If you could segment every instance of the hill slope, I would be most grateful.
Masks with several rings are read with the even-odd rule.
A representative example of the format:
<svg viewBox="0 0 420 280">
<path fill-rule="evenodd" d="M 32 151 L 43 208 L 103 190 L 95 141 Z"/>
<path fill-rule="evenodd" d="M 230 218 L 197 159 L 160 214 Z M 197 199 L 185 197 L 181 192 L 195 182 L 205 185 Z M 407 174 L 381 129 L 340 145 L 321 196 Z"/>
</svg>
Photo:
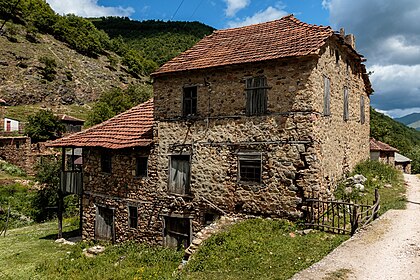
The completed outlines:
<svg viewBox="0 0 420 280">
<path fill-rule="evenodd" d="M 216 29 L 198 22 L 181 22 L 177 21 L 169 22 L 157 21 L 153 20 L 141 21 L 130 20 L 129 18 L 113 17 L 104 17 L 100 18 L 95 18 L 91 19 L 92 23 L 99 29 L 104 31 L 112 38 L 122 38 L 130 47 L 139 51 L 148 59 L 154 61 L 157 65 L 161 65 L 192 46 L 205 36 L 210 34 Z"/>
<path fill-rule="evenodd" d="M 139 79 L 128 73 L 126 69 L 120 65 L 111 64 L 110 60 L 104 55 L 94 58 L 82 55 L 50 35 L 37 34 L 37 42 L 30 42 L 26 37 L 22 25 L 6 24 L 6 31 L 13 29 L 13 40 L 5 36 L 0 36 L 0 97 L 4 99 L 11 105 L 31 104 L 40 103 L 52 105 L 63 104 L 80 104 L 97 100 L 100 94 L 114 87 L 124 87 L 128 84 L 139 83 Z M 46 58 L 54 61 L 58 65 L 51 70 L 55 72 L 53 80 L 49 81 L 43 75 L 46 65 L 41 61 Z"/>
<path fill-rule="evenodd" d="M 420 130 L 420 113 L 413 113 L 399 118 L 395 118 L 395 120 L 415 129 Z"/>
</svg>

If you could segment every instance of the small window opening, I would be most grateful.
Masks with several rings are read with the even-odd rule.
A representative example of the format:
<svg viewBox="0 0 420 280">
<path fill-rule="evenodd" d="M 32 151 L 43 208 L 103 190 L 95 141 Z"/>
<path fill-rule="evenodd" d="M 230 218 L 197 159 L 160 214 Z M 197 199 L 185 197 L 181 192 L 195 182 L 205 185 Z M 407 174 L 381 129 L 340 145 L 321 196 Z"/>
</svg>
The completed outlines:
<svg viewBox="0 0 420 280">
<path fill-rule="evenodd" d="M 338 50 L 335 50 L 335 56 L 336 64 L 339 64 L 340 55 Z"/>
<path fill-rule="evenodd" d="M 350 120 L 349 119 L 349 95 L 348 88 L 346 85 L 344 88 L 344 100 L 343 117 L 344 121 Z"/>
<path fill-rule="evenodd" d="M 364 124 L 365 122 L 365 98 L 362 94 L 360 97 L 360 120 L 361 124 Z"/>
<path fill-rule="evenodd" d="M 137 157 L 136 160 L 136 177 L 147 177 L 148 163 L 148 158 L 146 157 Z"/>
<path fill-rule="evenodd" d="M 324 116 L 328 116 L 331 114 L 330 109 L 330 94 L 331 96 L 330 89 L 330 80 L 329 78 L 324 76 L 324 106 L 323 110 L 324 112 Z"/>
<path fill-rule="evenodd" d="M 261 183 L 261 173 L 262 168 L 261 165 L 262 163 L 261 158 L 261 154 L 239 154 L 239 181 L 242 182 L 257 183 Z"/>
<path fill-rule="evenodd" d="M 101 154 L 101 168 L 102 172 L 109 173 L 111 173 L 112 169 L 112 163 L 111 165 L 112 160 L 112 156 L 108 153 L 105 153 Z"/>
<path fill-rule="evenodd" d="M 194 87 L 184 87 L 183 92 L 183 115 L 184 117 L 197 115 L 197 86 L 192 86 Z"/>
<path fill-rule="evenodd" d="M 129 227 L 132 228 L 137 228 L 138 226 L 138 208 L 134 206 L 129 206 Z"/>
</svg>

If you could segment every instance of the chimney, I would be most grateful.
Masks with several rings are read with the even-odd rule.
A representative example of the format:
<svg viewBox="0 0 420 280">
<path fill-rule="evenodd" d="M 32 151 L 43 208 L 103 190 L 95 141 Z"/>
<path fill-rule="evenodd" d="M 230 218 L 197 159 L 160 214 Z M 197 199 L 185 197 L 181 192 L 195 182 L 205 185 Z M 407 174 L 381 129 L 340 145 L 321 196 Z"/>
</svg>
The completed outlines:
<svg viewBox="0 0 420 280">
<path fill-rule="evenodd" d="M 345 43 L 349 44 L 354 50 L 356 50 L 356 46 L 355 37 L 353 34 L 347 34 L 349 35 L 345 35 L 344 39 Z"/>
</svg>

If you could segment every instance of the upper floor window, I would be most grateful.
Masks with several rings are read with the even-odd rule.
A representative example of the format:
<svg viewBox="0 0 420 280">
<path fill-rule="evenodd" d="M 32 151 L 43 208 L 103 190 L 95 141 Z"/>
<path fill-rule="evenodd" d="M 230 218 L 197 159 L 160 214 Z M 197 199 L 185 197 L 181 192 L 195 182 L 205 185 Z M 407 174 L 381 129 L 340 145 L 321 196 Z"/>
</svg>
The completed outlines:
<svg viewBox="0 0 420 280">
<path fill-rule="evenodd" d="M 190 155 L 172 155 L 170 158 L 169 182 L 168 191 L 169 193 L 185 195 L 185 194 L 189 194 L 190 190 Z"/>
<path fill-rule="evenodd" d="M 137 157 L 136 160 L 136 177 L 147 177 L 148 163 L 148 158 L 146 157 Z"/>
<path fill-rule="evenodd" d="M 248 116 L 255 115 L 261 115 L 266 113 L 267 109 L 267 91 L 268 87 L 266 78 L 262 76 L 256 77 L 246 79 L 246 89 L 245 87 L 246 93 L 246 113 Z"/>
<path fill-rule="evenodd" d="M 364 124 L 365 122 L 365 96 L 361 95 L 360 98 L 360 120 L 361 124 Z"/>
<path fill-rule="evenodd" d="M 261 183 L 261 178 L 262 162 L 260 153 L 240 153 L 238 156 L 238 176 L 240 182 L 253 183 Z"/>
<path fill-rule="evenodd" d="M 345 121 L 349 120 L 349 95 L 348 88 L 346 85 L 344 88 L 344 94 L 343 99 L 344 97 L 343 108 L 343 118 Z"/>
<path fill-rule="evenodd" d="M 197 86 L 192 86 L 190 87 L 184 87 L 183 90 L 183 115 L 184 117 L 188 116 L 192 116 L 197 114 Z"/>
<path fill-rule="evenodd" d="M 112 163 L 111 165 L 112 160 L 112 156 L 108 153 L 107 154 L 106 152 L 101 154 L 101 171 L 107 173 L 111 173 L 112 169 Z"/>
<path fill-rule="evenodd" d="M 328 77 L 324 76 L 324 105 L 323 112 L 325 116 L 329 116 L 331 114 L 330 109 L 330 100 L 331 96 L 330 91 L 330 80 Z"/>
</svg>

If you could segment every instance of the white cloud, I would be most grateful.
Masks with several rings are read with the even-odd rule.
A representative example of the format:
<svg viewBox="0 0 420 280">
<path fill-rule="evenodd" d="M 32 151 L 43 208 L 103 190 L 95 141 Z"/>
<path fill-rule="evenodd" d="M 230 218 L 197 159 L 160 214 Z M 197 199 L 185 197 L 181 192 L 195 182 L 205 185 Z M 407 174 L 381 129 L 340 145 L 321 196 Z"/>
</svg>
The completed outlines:
<svg viewBox="0 0 420 280">
<path fill-rule="evenodd" d="M 278 19 L 288 14 L 287 12 L 280 8 L 276 8 L 271 6 L 266 9 L 267 10 L 262 10 L 251 16 L 241 20 L 231 21 L 228 22 L 228 27 L 232 28 L 233 27 L 237 27 L 249 25 L 273 20 Z"/>
<path fill-rule="evenodd" d="M 54 11 L 60 14 L 73 14 L 84 17 L 90 17 L 113 16 L 129 16 L 135 12 L 133 8 L 131 7 L 124 8 L 120 6 L 116 7 L 109 7 L 98 5 L 98 0 L 69 0 L 65 1 L 59 0 L 47 0 L 46 2 L 51 6 Z"/>
<path fill-rule="evenodd" d="M 250 4 L 250 0 L 225 0 L 227 7 L 225 11 L 226 16 L 231 17 L 235 16 L 236 13 L 240 10 L 246 7 Z"/>
<path fill-rule="evenodd" d="M 371 100 L 374 107 L 391 112 L 406 112 L 420 107 L 420 25 L 416 23 L 420 17 L 420 0 L 401 0 L 397 1 L 381 0 L 322 0 L 323 7 L 330 11 L 330 20 L 333 28 L 337 30 L 341 27 L 345 28 L 347 33 L 354 33 L 356 37 L 356 46 L 359 52 L 366 56 L 368 69 L 376 71 L 371 77 L 375 92 Z"/>
</svg>

